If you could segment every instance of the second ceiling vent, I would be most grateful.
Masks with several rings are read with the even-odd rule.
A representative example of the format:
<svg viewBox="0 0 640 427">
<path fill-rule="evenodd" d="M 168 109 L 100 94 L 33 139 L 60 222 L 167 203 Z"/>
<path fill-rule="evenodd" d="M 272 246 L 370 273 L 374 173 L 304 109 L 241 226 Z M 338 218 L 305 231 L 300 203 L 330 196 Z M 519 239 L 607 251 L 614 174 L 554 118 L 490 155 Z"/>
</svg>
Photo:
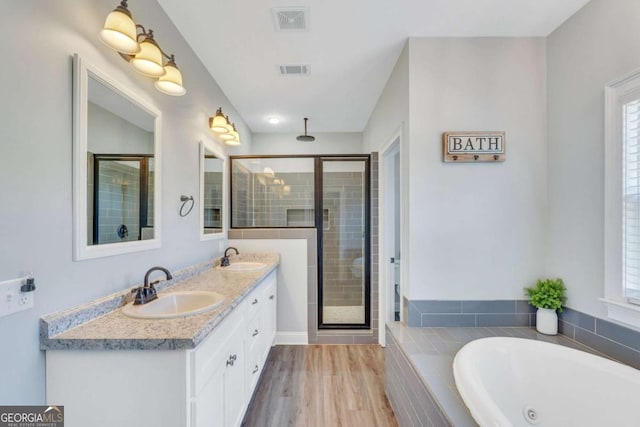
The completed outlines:
<svg viewBox="0 0 640 427">
<path fill-rule="evenodd" d="M 301 7 L 287 7 L 285 8 L 272 8 L 272 12 L 276 31 L 306 31 L 308 28 L 308 12 L 307 8 Z"/>
<path fill-rule="evenodd" d="M 290 75 L 305 76 L 309 75 L 310 70 L 308 65 L 279 65 L 280 74 L 284 76 L 285 75 Z"/>
</svg>

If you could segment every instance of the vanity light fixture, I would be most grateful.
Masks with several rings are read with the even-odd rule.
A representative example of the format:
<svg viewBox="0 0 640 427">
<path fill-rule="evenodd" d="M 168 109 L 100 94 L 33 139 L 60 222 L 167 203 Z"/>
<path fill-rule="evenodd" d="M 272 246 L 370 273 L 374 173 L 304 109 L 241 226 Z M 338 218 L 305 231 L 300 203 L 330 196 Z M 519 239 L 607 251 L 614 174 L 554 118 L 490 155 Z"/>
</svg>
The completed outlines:
<svg viewBox="0 0 640 427">
<path fill-rule="evenodd" d="M 106 45 L 115 50 L 139 72 L 147 76 L 158 79 L 154 85 L 160 92 L 173 96 L 182 96 L 187 92 L 182 83 L 182 76 L 175 62 L 175 56 L 166 54 L 155 41 L 152 29 L 147 30 L 141 25 L 134 22 L 128 9 L 127 0 L 122 0 L 120 4 L 107 16 L 104 27 L 99 33 L 99 37 Z M 164 57 L 168 60 L 165 65 Z"/>
<path fill-rule="evenodd" d="M 231 146 L 236 146 L 240 145 L 240 138 L 234 124 L 230 122 L 229 117 L 224 115 L 220 106 L 216 112 L 215 116 L 209 118 L 209 126 L 212 131 L 218 134 L 225 144 Z"/>
<path fill-rule="evenodd" d="M 239 135 L 236 129 L 234 124 L 233 123 L 231 124 L 232 130 L 227 134 L 223 134 L 222 136 L 228 135 L 232 135 L 230 139 L 225 139 L 224 142 L 227 145 L 232 146 L 236 146 L 240 145 L 240 140 Z"/>
<path fill-rule="evenodd" d="M 225 134 L 229 132 L 229 130 L 227 127 L 228 123 L 227 119 L 222 112 L 221 106 L 216 112 L 215 116 L 209 118 L 209 126 L 212 131 L 221 134 Z"/>
</svg>

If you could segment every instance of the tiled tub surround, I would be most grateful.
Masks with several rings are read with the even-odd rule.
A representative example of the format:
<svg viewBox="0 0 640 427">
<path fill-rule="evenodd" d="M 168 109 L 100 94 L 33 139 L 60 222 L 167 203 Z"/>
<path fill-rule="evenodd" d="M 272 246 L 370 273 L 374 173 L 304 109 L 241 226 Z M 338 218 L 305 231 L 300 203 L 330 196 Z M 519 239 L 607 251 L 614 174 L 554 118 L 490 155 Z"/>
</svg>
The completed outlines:
<svg viewBox="0 0 640 427">
<path fill-rule="evenodd" d="M 640 370 L 640 332 L 609 321 L 591 316 L 570 308 L 566 308 L 559 315 L 559 332 L 573 339 L 635 368 Z"/>
<path fill-rule="evenodd" d="M 498 300 L 490 301 L 456 300 L 439 301 L 433 300 L 405 300 L 405 306 L 408 306 L 408 325 L 419 327 L 497 327 L 535 326 L 536 308 L 530 305 L 524 300 Z M 630 328 L 565 307 L 562 313 L 559 313 L 559 332 L 577 341 L 635 368 L 640 369 L 640 333 Z"/>
<path fill-rule="evenodd" d="M 43 317 L 40 323 L 41 350 L 123 350 L 127 349 L 154 350 L 192 349 L 196 347 L 253 289 L 259 282 L 278 266 L 280 257 L 276 254 L 261 254 L 244 254 L 231 257 L 231 264 L 235 261 L 259 261 L 268 264 L 265 268 L 258 271 L 249 271 L 237 272 L 218 270 L 213 267 L 220 261 L 208 262 L 181 270 L 174 274 L 174 279 L 170 281 L 161 281 L 157 286 L 158 291 L 185 291 L 202 290 L 218 292 L 226 297 L 222 306 L 215 310 L 194 316 L 157 320 L 149 320 L 129 318 L 123 314 L 120 308 L 132 300 L 130 289 L 104 297 L 81 306 Z"/>
<path fill-rule="evenodd" d="M 535 326 L 535 308 L 528 304 L 527 300 L 408 300 L 405 297 L 404 302 L 408 310 L 407 324 L 411 327 L 464 327 L 505 326 L 509 327 L 520 326 Z"/>
<path fill-rule="evenodd" d="M 596 351 L 562 335 L 548 336 L 537 333 L 534 328 L 524 327 L 431 327 L 417 328 L 409 327 L 399 322 L 387 323 L 386 331 L 385 368 L 385 390 L 392 406 L 400 427 L 417 426 L 453 426 L 458 427 L 477 426 L 457 391 L 452 368 L 454 357 L 458 350 L 467 343 L 476 339 L 497 336 L 517 337 L 545 341 L 577 349 L 602 356 Z"/>
</svg>

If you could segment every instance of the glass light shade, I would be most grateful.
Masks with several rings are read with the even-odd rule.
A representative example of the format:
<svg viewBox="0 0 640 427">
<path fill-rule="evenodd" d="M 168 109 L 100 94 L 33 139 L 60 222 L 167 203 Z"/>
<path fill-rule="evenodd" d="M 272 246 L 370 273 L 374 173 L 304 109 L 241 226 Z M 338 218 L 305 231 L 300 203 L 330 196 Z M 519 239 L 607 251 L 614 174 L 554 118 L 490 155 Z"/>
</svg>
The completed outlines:
<svg viewBox="0 0 640 427">
<path fill-rule="evenodd" d="M 227 116 L 225 116 L 226 120 L 226 127 L 228 131 L 228 133 L 235 131 L 235 127 L 234 126 L 229 119 L 229 117 Z"/>
<path fill-rule="evenodd" d="M 168 95 L 175 96 L 181 96 L 185 94 L 186 90 L 182 84 L 182 77 L 181 73 L 174 62 L 169 62 L 164 68 L 166 72 L 164 76 L 160 77 L 154 84 L 157 90 Z"/>
<path fill-rule="evenodd" d="M 217 111 L 215 116 L 209 119 L 209 125 L 212 131 L 222 134 L 226 134 L 229 132 L 227 120 L 223 114 L 220 107 Z"/>
<path fill-rule="evenodd" d="M 231 125 L 232 129 L 228 134 L 220 135 L 223 137 L 227 135 L 231 135 L 231 138 L 223 138 L 226 145 L 232 146 L 236 146 L 240 145 L 240 140 L 238 132 L 236 130 L 234 125 L 233 124 Z"/>
<path fill-rule="evenodd" d="M 166 71 L 163 65 L 162 54 L 156 42 L 151 38 L 147 36 L 140 44 L 140 50 L 130 62 L 137 71 L 145 75 L 152 77 L 160 77 L 165 75 Z"/>
<path fill-rule="evenodd" d="M 126 54 L 133 55 L 140 52 L 140 47 L 137 41 L 137 36 L 136 25 L 126 9 L 119 6 L 107 16 L 103 29 L 99 33 L 99 37 L 106 45 L 119 52 Z"/>
<path fill-rule="evenodd" d="M 221 139 L 222 139 L 225 141 L 234 139 L 232 132 L 228 132 L 219 135 Z"/>
<path fill-rule="evenodd" d="M 224 143 L 229 146 L 238 146 L 240 145 L 240 141 L 236 140 L 225 140 Z"/>
</svg>

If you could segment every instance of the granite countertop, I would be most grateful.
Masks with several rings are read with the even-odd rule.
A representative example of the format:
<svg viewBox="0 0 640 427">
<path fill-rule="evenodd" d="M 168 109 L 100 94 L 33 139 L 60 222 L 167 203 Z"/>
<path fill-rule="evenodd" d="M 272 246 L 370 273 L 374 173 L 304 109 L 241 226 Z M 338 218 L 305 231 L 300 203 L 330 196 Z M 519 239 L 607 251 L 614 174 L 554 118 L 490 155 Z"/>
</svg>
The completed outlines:
<svg viewBox="0 0 640 427">
<path fill-rule="evenodd" d="M 192 349 L 205 339 L 224 318 L 255 288 L 257 284 L 279 265 L 279 255 L 264 253 L 262 254 L 244 254 L 230 258 L 232 263 L 236 261 L 260 261 L 268 265 L 259 271 L 227 271 L 216 269 L 212 261 L 182 270 L 176 273 L 172 281 L 160 282 L 157 286 L 159 294 L 168 291 L 190 291 L 197 290 L 214 291 L 225 296 L 225 300 L 220 308 L 198 315 L 167 319 L 138 319 L 126 317 L 120 308 L 132 300 L 130 289 L 96 300 L 84 305 L 40 318 L 40 334 L 41 350 L 169 350 Z"/>
</svg>

